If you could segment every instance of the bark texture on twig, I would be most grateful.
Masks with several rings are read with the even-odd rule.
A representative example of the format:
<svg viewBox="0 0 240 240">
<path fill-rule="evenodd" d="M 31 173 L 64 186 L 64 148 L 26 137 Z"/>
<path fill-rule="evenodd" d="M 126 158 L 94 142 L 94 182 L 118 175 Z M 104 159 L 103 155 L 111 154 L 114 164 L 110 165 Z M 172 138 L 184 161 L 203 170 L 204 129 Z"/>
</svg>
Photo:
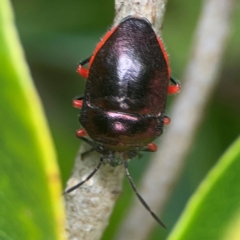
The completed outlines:
<svg viewBox="0 0 240 240">
<path fill-rule="evenodd" d="M 65 196 L 65 200 L 67 220 L 67 227 L 66 225 L 67 237 L 70 240 L 94 240 L 101 239 L 102 234 L 108 223 L 109 218 L 115 203 L 122 190 L 122 180 L 124 175 L 123 166 L 113 167 L 109 165 L 102 165 L 96 174 L 81 187 L 66 195 Z M 94 169 L 99 164 L 100 155 L 96 153 L 92 153 L 83 160 L 80 159 L 80 154 L 89 148 L 84 142 L 76 159 L 73 173 L 67 184 L 67 189 L 75 185 L 85 179 Z"/>
<path fill-rule="evenodd" d="M 139 16 L 146 18 L 150 21 L 159 34 L 162 28 L 163 19 L 166 8 L 167 0 L 115 0 L 115 7 L 116 13 L 114 22 L 117 23 L 121 21 L 121 19 L 125 17 L 130 15 Z"/>
<path fill-rule="evenodd" d="M 122 181 L 124 173 L 123 166 L 113 167 L 106 165 L 102 165 L 98 173 L 82 186 L 73 192 L 65 196 L 65 200 L 67 220 L 66 232 L 68 240 L 96 240 L 100 239 L 108 223 L 108 220 L 117 198 L 121 192 L 122 188 Z M 141 16 L 149 19 L 153 24 L 155 28 L 160 30 L 164 13 L 167 0 L 141 0 L 137 1 L 129 0 L 123 1 L 117 0 L 115 5 L 116 9 L 116 17 L 113 23 L 118 24 L 121 20 L 121 19 L 130 15 Z M 82 146 L 79 153 L 76 158 L 73 173 L 68 182 L 67 189 L 73 186 L 86 178 L 86 176 L 92 172 L 99 162 L 100 156 L 97 154 L 91 154 L 82 162 L 79 155 L 87 149 L 86 144 L 82 142 Z"/>
<path fill-rule="evenodd" d="M 191 57 L 182 81 L 183 83 L 182 90 L 176 100 L 172 110 L 169 115 L 172 120 L 171 124 L 162 137 L 161 145 L 151 161 L 150 165 L 143 178 L 141 187 L 139 191 L 151 207 L 161 215 L 166 204 L 170 196 L 184 164 L 184 160 L 192 145 L 196 131 L 202 118 L 203 112 L 216 83 L 224 52 L 229 33 L 230 18 L 234 3 L 234 0 L 205 0 L 204 4 L 198 27 L 197 26 Z M 118 234 L 118 240 L 135 239 L 142 240 L 149 239 L 149 234 L 156 224 L 152 218 L 145 212 L 137 200 L 133 204 L 133 205 Z"/>
</svg>

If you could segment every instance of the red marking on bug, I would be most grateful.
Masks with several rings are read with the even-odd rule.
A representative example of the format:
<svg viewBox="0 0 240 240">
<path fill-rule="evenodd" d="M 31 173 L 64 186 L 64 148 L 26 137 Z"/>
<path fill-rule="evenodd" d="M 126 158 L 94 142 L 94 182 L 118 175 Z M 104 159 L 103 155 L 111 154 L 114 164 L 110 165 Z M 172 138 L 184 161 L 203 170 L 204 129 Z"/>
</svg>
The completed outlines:
<svg viewBox="0 0 240 240">
<path fill-rule="evenodd" d="M 169 125 L 171 121 L 171 119 L 170 118 L 165 116 L 164 119 L 164 125 Z"/>
<path fill-rule="evenodd" d="M 97 53 L 108 39 L 116 29 L 118 27 L 115 27 L 113 28 L 106 33 L 102 39 L 97 45 L 95 49 L 91 58 L 90 57 L 89 65 L 89 69 L 91 65 L 95 57 L 95 56 Z"/>
<path fill-rule="evenodd" d="M 72 103 L 72 105 L 76 108 L 81 109 L 83 104 L 83 100 L 80 100 L 74 99 Z"/>
<path fill-rule="evenodd" d="M 83 129 L 79 129 L 78 131 L 77 129 L 76 136 L 79 137 L 83 137 L 88 135 L 87 132 Z"/>
<path fill-rule="evenodd" d="M 83 67 L 81 66 L 83 65 L 78 65 L 77 69 L 77 73 L 80 74 L 83 78 L 87 79 L 88 77 L 89 72 L 88 69 L 87 69 Z"/>
<path fill-rule="evenodd" d="M 169 85 L 168 88 L 168 94 L 175 94 L 179 92 L 181 88 L 181 86 L 178 82 L 176 85 Z"/>
<path fill-rule="evenodd" d="M 147 146 L 148 149 L 153 152 L 157 151 L 157 145 L 153 143 L 149 143 Z"/>
<path fill-rule="evenodd" d="M 169 61 L 168 55 L 163 44 L 162 40 L 156 35 L 158 42 L 163 53 L 164 57 L 165 60 L 168 67 L 168 75 L 170 79 L 171 71 Z"/>
</svg>

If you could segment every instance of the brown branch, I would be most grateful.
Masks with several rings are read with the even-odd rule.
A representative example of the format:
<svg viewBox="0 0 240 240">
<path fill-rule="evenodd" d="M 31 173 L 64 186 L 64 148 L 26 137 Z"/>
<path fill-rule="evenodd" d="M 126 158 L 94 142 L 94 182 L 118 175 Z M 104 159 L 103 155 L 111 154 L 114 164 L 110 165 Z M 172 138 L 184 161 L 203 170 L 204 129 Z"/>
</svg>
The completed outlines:
<svg viewBox="0 0 240 240">
<path fill-rule="evenodd" d="M 213 90 L 217 82 L 217 78 L 223 57 L 224 52 L 229 34 L 230 18 L 234 4 L 234 0 L 205 0 L 198 26 L 196 30 L 192 53 L 190 60 L 183 78 L 182 90 L 177 98 L 170 114 L 172 121 L 162 138 L 161 145 L 158 150 L 158 154 L 155 154 L 143 178 L 141 187 L 139 191 L 145 198 L 149 205 L 161 216 L 165 206 L 173 191 L 173 187 L 178 179 L 185 162 L 186 157 L 194 141 L 195 134 L 203 115 L 204 109 Z M 136 239 L 140 240 L 149 239 L 149 235 L 156 223 L 151 218 L 143 209 L 137 200 L 135 200 L 130 211 L 121 228 L 118 234 L 118 240 L 132 239 Z"/>
</svg>

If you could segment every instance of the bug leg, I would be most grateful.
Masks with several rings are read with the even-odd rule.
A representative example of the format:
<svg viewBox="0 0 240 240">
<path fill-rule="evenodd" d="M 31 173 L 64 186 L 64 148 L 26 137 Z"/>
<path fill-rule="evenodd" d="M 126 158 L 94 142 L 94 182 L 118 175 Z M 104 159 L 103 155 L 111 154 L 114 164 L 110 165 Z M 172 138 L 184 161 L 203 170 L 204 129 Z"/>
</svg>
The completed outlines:
<svg viewBox="0 0 240 240">
<path fill-rule="evenodd" d="M 82 139 L 84 137 L 88 135 L 86 131 L 83 129 L 79 129 L 78 131 L 77 129 L 76 135 L 77 137 Z"/>
<path fill-rule="evenodd" d="M 82 107 L 84 96 L 78 96 L 80 97 L 75 97 L 73 100 L 72 105 L 76 108 L 81 109 Z"/>
<path fill-rule="evenodd" d="M 169 117 L 165 116 L 164 115 L 163 121 L 164 125 L 169 125 L 171 121 L 171 119 Z"/>
<path fill-rule="evenodd" d="M 86 131 L 83 129 L 79 129 L 78 131 L 77 129 L 76 136 L 91 146 L 92 148 L 86 151 L 81 154 L 81 158 L 83 161 L 86 156 L 87 155 L 95 150 L 96 147 L 95 146 L 94 142 L 84 137 L 88 135 Z"/>
<path fill-rule="evenodd" d="M 150 208 L 145 201 L 137 191 L 135 186 L 129 173 L 128 168 L 128 162 L 126 161 L 125 160 L 124 164 L 126 175 L 131 186 L 133 190 L 142 204 L 147 210 L 148 211 L 149 211 L 153 218 L 164 228 L 166 228 L 166 227 L 163 223 Z"/>
<path fill-rule="evenodd" d="M 76 136 L 84 141 L 89 144 L 89 145 L 93 147 L 89 150 L 85 152 L 81 155 L 82 158 L 87 154 L 95 150 L 95 146 L 94 142 L 84 137 L 87 136 L 87 132 L 83 129 L 79 129 L 76 133 Z M 99 163 L 92 173 L 89 174 L 86 179 L 81 182 L 70 188 L 65 191 L 64 191 L 63 195 L 64 195 L 71 192 L 76 189 L 82 185 L 87 181 L 97 172 L 101 165 L 103 161 L 102 156 Z"/>
<path fill-rule="evenodd" d="M 99 169 L 103 161 L 103 159 L 101 158 L 98 165 L 97 166 L 92 172 L 92 173 L 89 174 L 86 179 L 82 181 L 74 186 L 70 188 L 65 191 L 64 191 L 63 195 L 64 195 L 71 192 L 76 189 L 82 185 L 92 177 Z"/>
<path fill-rule="evenodd" d="M 80 74 L 83 78 L 87 79 L 89 71 L 88 69 L 83 67 L 83 65 L 84 65 L 89 62 L 91 57 L 88 58 L 82 61 L 78 64 L 77 69 L 78 74 Z"/>
<path fill-rule="evenodd" d="M 153 152 L 157 151 L 157 145 L 154 143 L 149 143 L 145 148 L 140 151 L 149 152 Z"/>
<path fill-rule="evenodd" d="M 175 94 L 179 92 L 181 88 L 181 86 L 179 82 L 175 80 L 174 80 L 171 76 L 170 81 L 173 85 L 169 85 L 168 88 L 168 94 Z"/>
<path fill-rule="evenodd" d="M 90 148 L 90 149 L 86 151 L 81 154 L 81 160 L 84 160 L 87 155 L 96 150 L 94 149 L 96 148 Z"/>
<path fill-rule="evenodd" d="M 95 150 L 95 147 L 94 142 L 84 137 L 88 135 L 86 131 L 83 129 L 79 129 L 78 131 L 77 129 L 76 136 L 91 146 L 92 148 L 86 151 L 81 154 L 81 158 L 83 161 L 86 156 L 87 155 Z"/>
<path fill-rule="evenodd" d="M 79 129 L 78 131 L 77 129 L 76 136 L 91 146 L 92 146 L 93 150 L 96 148 L 96 147 L 93 141 L 92 141 L 87 138 L 84 137 L 89 135 L 87 133 L 84 129 Z"/>
</svg>

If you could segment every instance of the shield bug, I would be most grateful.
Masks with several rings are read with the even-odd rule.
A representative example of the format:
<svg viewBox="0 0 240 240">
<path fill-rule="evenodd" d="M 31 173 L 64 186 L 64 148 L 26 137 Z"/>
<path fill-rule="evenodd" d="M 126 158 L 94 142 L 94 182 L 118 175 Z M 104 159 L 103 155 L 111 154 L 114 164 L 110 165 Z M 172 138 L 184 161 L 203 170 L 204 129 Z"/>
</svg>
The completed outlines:
<svg viewBox="0 0 240 240">
<path fill-rule="evenodd" d="M 171 77 L 168 56 L 165 50 L 162 42 L 153 29 L 148 19 L 129 16 L 123 19 L 120 24 L 109 31 L 98 44 L 92 56 L 83 61 L 78 65 L 77 72 L 87 80 L 84 96 L 74 99 L 73 104 L 76 107 L 81 109 L 79 120 L 83 128 L 77 131 L 77 137 L 89 144 L 92 148 L 87 152 L 95 150 L 101 154 L 100 162 L 91 174 L 83 181 L 64 192 L 69 193 L 80 186 L 92 177 L 100 167 L 102 163 L 107 163 L 113 166 L 123 164 L 125 168 L 126 174 L 131 186 L 139 199 L 144 206 L 161 226 L 165 227 L 161 220 L 152 211 L 137 191 L 130 176 L 128 169 L 128 163 L 129 159 L 133 158 L 141 151 L 157 151 L 157 146 L 152 142 L 162 134 L 164 124 L 168 124 L 170 120 L 165 114 L 165 110 L 167 94 L 177 93 L 180 89 L 180 84 Z M 88 63 L 88 68 L 82 67 Z"/>
</svg>

